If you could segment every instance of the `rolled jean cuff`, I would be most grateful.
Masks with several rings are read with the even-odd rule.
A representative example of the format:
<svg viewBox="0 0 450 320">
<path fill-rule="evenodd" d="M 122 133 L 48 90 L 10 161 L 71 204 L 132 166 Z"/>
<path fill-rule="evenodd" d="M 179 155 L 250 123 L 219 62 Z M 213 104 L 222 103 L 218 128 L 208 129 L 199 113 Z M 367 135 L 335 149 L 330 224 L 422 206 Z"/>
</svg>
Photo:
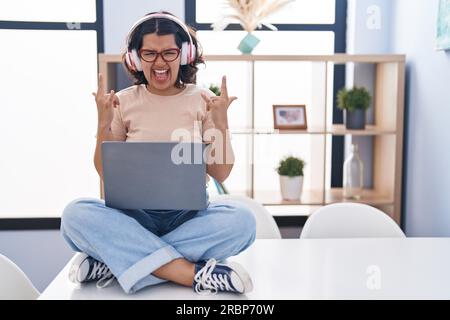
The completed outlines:
<svg viewBox="0 0 450 320">
<path fill-rule="evenodd" d="M 182 255 L 176 251 L 172 246 L 166 246 L 161 248 L 137 262 L 120 275 L 117 280 L 125 292 L 128 294 L 134 293 L 137 290 L 134 287 L 139 281 L 145 278 L 150 276 L 153 271 L 175 259 L 182 258 Z M 155 279 L 155 284 L 162 282 L 159 278 L 153 276 Z"/>
</svg>

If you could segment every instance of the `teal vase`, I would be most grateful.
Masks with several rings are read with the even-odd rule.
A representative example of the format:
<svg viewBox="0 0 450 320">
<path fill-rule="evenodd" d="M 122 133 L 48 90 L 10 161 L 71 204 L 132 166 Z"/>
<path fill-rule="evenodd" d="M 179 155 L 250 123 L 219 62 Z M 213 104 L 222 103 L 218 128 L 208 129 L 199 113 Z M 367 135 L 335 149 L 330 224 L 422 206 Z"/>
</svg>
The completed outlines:
<svg viewBox="0 0 450 320">
<path fill-rule="evenodd" d="M 250 54 L 260 41 L 257 37 L 250 33 L 246 33 L 248 34 L 243 38 L 239 44 L 238 49 L 244 54 Z"/>
</svg>

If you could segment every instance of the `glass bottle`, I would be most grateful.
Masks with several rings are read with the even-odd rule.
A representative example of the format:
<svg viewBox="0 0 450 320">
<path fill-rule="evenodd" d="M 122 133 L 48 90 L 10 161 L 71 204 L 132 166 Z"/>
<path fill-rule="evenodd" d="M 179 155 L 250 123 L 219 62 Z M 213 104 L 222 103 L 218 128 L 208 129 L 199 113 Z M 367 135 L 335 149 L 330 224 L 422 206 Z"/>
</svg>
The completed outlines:
<svg viewBox="0 0 450 320">
<path fill-rule="evenodd" d="M 343 174 L 344 174 L 343 180 L 343 184 L 344 198 L 350 199 L 354 199 L 358 200 L 361 198 L 363 189 L 363 163 L 360 158 L 358 149 L 358 145 L 352 144 L 348 158 L 344 162 Z"/>
</svg>

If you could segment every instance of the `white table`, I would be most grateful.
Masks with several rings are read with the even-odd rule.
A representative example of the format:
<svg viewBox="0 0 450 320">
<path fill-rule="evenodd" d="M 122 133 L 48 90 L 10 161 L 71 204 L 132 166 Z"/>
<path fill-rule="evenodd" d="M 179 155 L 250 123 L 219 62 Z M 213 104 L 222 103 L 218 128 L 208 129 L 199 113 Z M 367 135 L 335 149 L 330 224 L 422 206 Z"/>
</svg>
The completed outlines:
<svg viewBox="0 0 450 320">
<path fill-rule="evenodd" d="M 254 291 L 246 295 L 222 294 L 214 296 L 198 296 L 191 289 L 168 283 L 146 288 L 133 295 L 126 295 L 116 282 L 113 286 L 98 290 L 94 284 L 76 285 L 70 282 L 67 275 L 70 262 L 41 295 L 40 299 L 197 299 L 450 299 L 450 238 L 422 238 L 388 239 L 309 239 L 257 240 L 249 249 L 238 256 L 228 259 L 240 262 L 251 274 L 254 284 Z"/>
</svg>

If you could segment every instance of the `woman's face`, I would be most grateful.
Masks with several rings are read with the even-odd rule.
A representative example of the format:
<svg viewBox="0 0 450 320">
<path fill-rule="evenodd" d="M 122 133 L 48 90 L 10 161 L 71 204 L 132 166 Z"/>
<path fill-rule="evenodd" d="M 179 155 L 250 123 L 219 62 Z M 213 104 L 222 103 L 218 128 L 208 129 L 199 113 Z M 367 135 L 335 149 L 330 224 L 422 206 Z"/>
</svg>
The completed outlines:
<svg viewBox="0 0 450 320">
<path fill-rule="evenodd" d="M 154 62 L 147 62 L 141 59 L 142 68 L 146 79 L 148 83 L 147 88 L 151 92 L 160 95 L 174 95 L 183 90 L 182 89 L 174 87 L 179 73 L 181 55 L 178 56 L 177 59 L 171 62 L 165 62 L 159 54 Z M 154 33 L 144 35 L 143 42 L 141 50 L 150 50 L 158 52 L 161 52 L 168 49 L 178 48 L 175 41 L 175 36 L 172 34 L 160 36 Z"/>
</svg>

